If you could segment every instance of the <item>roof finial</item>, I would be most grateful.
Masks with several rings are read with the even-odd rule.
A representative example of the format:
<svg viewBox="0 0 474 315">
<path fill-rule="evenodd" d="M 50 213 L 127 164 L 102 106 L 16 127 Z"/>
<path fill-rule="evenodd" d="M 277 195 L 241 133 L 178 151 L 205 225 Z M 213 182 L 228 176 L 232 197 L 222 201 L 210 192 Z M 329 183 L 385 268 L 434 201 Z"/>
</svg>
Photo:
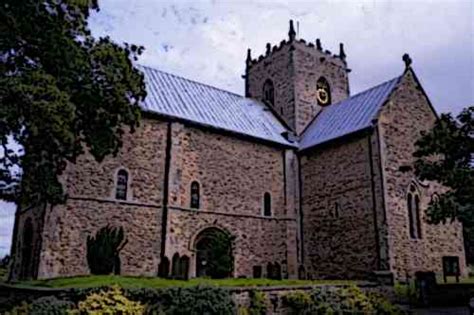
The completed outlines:
<svg viewBox="0 0 474 315">
<path fill-rule="evenodd" d="M 403 62 L 404 60 L 405 66 L 405 70 L 409 69 L 410 67 L 411 69 L 412 60 L 408 54 L 406 53 L 405 53 L 402 58 Z"/>
<path fill-rule="evenodd" d="M 267 56 L 270 55 L 271 51 L 271 45 L 272 44 L 268 43 L 266 45 L 266 54 Z"/>
<path fill-rule="evenodd" d="M 294 29 L 293 20 L 290 20 L 290 26 L 288 34 L 289 36 L 289 40 L 290 42 L 294 41 L 295 37 L 296 37 L 296 33 Z"/>
<path fill-rule="evenodd" d="M 252 58 L 251 57 L 251 49 L 249 49 L 247 50 L 247 54 L 246 63 L 247 65 L 251 63 Z"/>
<path fill-rule="evenodd" d="M 322 51 L 322 47 L 321 42 L 319 38 L 317 38 L 316 41 L 316 46 L 317 50 Z"/>
<path fill-rule="evenodd" d="M 340 43 L 339 46 L 340 49 L 339 54 L 340 59 L 344 61 L 346 59 L 346 55 L 344 49 L 344 44 L 342 43 Z"/>
</svg>

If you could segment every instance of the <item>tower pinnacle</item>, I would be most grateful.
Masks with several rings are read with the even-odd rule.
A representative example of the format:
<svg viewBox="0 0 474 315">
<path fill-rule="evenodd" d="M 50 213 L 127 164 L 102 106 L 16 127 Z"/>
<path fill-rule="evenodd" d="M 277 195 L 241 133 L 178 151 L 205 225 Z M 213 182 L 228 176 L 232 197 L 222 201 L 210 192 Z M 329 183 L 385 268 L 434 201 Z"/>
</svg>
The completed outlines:
<svg viewBox="0 0 474 315">
<path fill-rule="evenodd" d="M 296 33 L 294 29 L 294 27 L 293 20 L 290 20 L 289 33 L 288 31 L 289 40 L 290 42 L 294 41 L 295 37 L 296 37 Z"/>
</svg>

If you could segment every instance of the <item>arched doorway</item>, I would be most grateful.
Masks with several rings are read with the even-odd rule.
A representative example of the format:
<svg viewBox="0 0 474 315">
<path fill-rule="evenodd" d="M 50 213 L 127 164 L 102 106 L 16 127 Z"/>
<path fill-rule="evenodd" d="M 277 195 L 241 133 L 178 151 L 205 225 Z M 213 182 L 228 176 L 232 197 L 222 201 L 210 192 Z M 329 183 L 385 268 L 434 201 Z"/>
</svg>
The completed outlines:
<svg viewBox="0 0 474 315">
<path fill-rule="evenodd" d="M 196 260 L 196 276 L 199 277 L 224 278 L 232 276 L 234 262 L 232 252 L 232 245 L 233 237 L 229 234 L 217 228 L 208 228 L 199 233 L 195 240 Z"/>
<path fill-rule="evenodd" d="M 21 243 L 21 268 L 20 279 L 30 279 L 32 276 L 32 265 L 33 243 L 33 226 L 31 218 L 28 218 L 25 222 L 23 226 L 22 236 Z"/>
</svg>

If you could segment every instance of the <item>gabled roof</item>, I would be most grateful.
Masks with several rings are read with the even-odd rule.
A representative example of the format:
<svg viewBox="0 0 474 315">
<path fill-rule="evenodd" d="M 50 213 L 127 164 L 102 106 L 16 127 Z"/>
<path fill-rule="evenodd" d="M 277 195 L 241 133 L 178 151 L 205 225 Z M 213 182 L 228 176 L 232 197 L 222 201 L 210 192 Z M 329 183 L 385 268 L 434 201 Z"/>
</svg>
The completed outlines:
<svg viewBox="0 0 474 315">
<path fill-rule="evenodd" d="M 299 144 L 299 149 L 303 150 L 355 132 L 360 131 L 373 126 L 373 120 L 376 119 L 380 109 L 399 82 L 402 77 L 402 75 L 365 91 L 348 98 L 338 103 L 323 108 L 302 134 Z"/>
<path fill-rule="evenodd" d="M 287 130 L 284 126 L 263 103 L 226 91 L 144 66 L 137 66 L 144 73 L 147 92 L 147 97 L 141 106 L 143 110 L 184 120 L 199 124 L 285 145 L 294 146 L 297 145 L 288 141 L 281 134 Z"/>
</svg>

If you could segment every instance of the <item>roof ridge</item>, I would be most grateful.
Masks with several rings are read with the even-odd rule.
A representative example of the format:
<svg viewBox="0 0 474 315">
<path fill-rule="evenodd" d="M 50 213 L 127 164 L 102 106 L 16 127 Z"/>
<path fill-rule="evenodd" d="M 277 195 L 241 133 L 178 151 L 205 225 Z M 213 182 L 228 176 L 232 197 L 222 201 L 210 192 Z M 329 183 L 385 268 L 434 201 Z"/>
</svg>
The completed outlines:
<svg viewBox="0 0 474 315">
<path fill-rule="evenodd" d="M 150 70 L 160 72 L 166 75 L 168 75 L 173 77 L 179 79 L 192 83 L 202 85 L 200 86 L 205 86 L 210 88 L 216 90 L 229 94 L 240 97 L 245 99 L 246 97 L 242 95 L 220 88 L 204 83 L 194 80 L 187 78 L 159 69 L 146 65 L 141 64 L 137 64 L 138 67 L 141 67 L 146 68 Z"/>
</svg>

